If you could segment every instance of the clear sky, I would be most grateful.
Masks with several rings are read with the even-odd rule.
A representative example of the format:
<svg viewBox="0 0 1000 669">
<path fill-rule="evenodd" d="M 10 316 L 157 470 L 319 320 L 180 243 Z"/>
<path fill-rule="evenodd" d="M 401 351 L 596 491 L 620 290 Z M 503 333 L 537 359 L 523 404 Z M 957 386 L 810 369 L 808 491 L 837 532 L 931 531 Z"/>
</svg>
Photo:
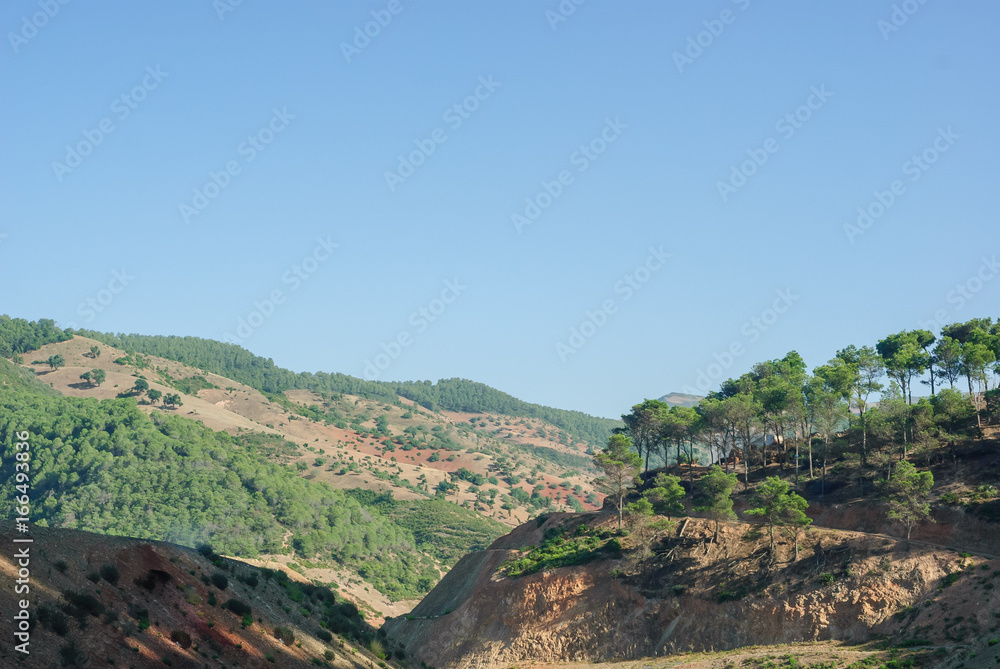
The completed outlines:
<svg viewBox="0 0 1000 669">
<path fill-rule="evenodd" d="M 998 230 L 1000 4 L 983 0 L 856 0 L 818 3 L 713 0 L 709 2 L 433 2 L 418 0 L 351 2 L 74 2 L 9 0 L 0 5 L 0 152 L 0 313 L 104 331 L 189 335 L 232 340 L 295 371 L 336 371 L 388 380 L 463 377 L 486 383 L 530 401 L 616 418 L 636 402 L 672 391 L 702 390 L 796 348 L 813 368 L 846 344 L 871 344 L 892 331 L 998 314 L 1000 281 L 991 282 Z"/>
</svg>

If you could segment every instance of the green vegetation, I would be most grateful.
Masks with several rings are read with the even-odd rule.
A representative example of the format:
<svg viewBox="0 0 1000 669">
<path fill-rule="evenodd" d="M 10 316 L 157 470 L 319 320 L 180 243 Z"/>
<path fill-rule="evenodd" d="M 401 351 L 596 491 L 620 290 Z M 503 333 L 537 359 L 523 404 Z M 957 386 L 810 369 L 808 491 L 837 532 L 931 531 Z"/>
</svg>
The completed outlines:
<svg viewBox="0 0 1000 669">
<path fill-rule="evenodd" d="M 732 493 L 738 482 L 737 476 L 733 474 L 727 474 L 718 465 L 713 465 L 708 472 L 699 480 L 696 501 L 694 509 L 699 512 L 705 513 L 708 518 L 715 522 L 715 533 L 714 540 L 717 542 L 720 522 L 736 520 L 736 515 L 733 509 Z"/>
<path fill-rule="evenodd" d="M 572 534 L 563 530 L 547 531 L 547 537 L 539 547 L 530 549 L 525 556 L 506 561 L 500 568 L 507 576 L 514 577 L 522 576 L 548 569 L 583 564 L 602 557 L 611 558 L 619 557 L 622 545 L 606 531 L 599 532 L 581 523 Z"/>
<path fill-rule="evenodd" d="M 934 483 L 933 474 L 928 471 L 917 471 L 913 465 L 905 460 L 896 465 L 894 473 L 888 480 L 879 482 L 887 507 L 887 516 L 902 523 L 906 529 L 906 540 L 909 545 L 912 528 L 919 522 L 928 520 L 930 515 L 930 506 L 927 500 Z"/>
<path fill-rule="evenodd" d="M 31 477 L 32 515 L 37 523 L 118 535 L 157 539 L 188 545 L 209 540 L 226 553 L 241 556 L 287 552 L 282 542 L 286 531 L 297 555 L 329 560 L 353 567 L 380 590 L 395 598 L 415 596 L 427 590 L 436 580 L 436 572 L 417 553 L 413 534 L 328 485 L 303 479 L 286 467 L 272 463 L 253 445 L 254 437 L 235 438 L 184 418 L 154 413 L 147 417 L 131 398 L 100 401 L 48 395 L 41 384 L 27 382 L 12 365 L 3 361 L 0 388 L 0 437 L 5 449 L 0 475 L 0 491 L 9 496 L 15 495 L 15 432 L 29 432 L 33 456 Z"/>
<path fill-rule="evenodd" d="M 805 528 L 813 521 L 804 514 L 808 504 L 804 498 L 789 490 L 789 484 L 777 477 L 768 477 L 764 483 L 756 490 L 751 501 L 752 508 L 745 510 L 746 515 L 760 516 L 768 526 L 771 552 L 775 550 L 774 533 L 775 526 L 784 529 L 794 537 L 795 559 L 798 560 L 798 532 L 800 528 Z"/>
<path fill-rule="evenodd" d="M 508 527 L 490 518 L 483 517 L 471 510 L 442 499 L 434 499 L 410 501 L 397 501 L 390 494 L 352 488 L 346 492 L 367 508 L 374 509 L 400 527 L 412 533 L 418 548 L 437 559 L 444 567 L 451 567 L 469 551 L 485 549 L 496 539 L 509 531 Z"/>
<path fill-rule="evenodd" d="M 72 335 L 64 332 L 55 326 L 55 322 L 50 319 L 41 319 L 36 322 L 18 318 L 13 319 L 6 315 L 0 315 L 0 357 L 9 358 L 16 355 L 35 350 L 46 344 L 69 340 Z"/>
<path fill-rule="evenodd" d="M 275 366 L 272 360 L 256 356 L 238 345 L 193 337 L 111 334 L 79 329 L 76 333 L 130 353 L 153 355 L 179 362 L 244 383 L 265 393 L 277 393 L 290 389 L 305 389 L 328 395 L 347 394 L 397 404 L 399 396 L 415 401 L 427 409 L 472 412 L 483 412 L 542 419 L 564 430 L 576 439 L 596 446 L 604 443 L 613 429 L 620 426 L 620 421 L 590 416 L 581 412 L 556 409 L 526 402 L 483 384 L 463 379 L 445 379 L 433 384 L 428 381 L 386 382 L 364 380 L 338 373 L 297 373 Z"/>
<path fill-rule="evenodd" d="M 638 455 L 630 450 L 631 440 L 627 436 L 620 434 L 613 434 L 608 440 L 608 444 L 604 450 L 594 455 L 593 461 L 596 466 L 604 475 L 594 480 L 594 484 L 597 489 L 612 498 L 618 511 L 618 526 L 621 530 L 625 498 L 631 489 L 637 485 L 638 481 L 637 477 L 642 461 Z"/>
<path fill-rule="evenodd" d="M 697 452 L 706 452 L 729 473 L 739 468 L 744 491 L 768 477 L 791 478 L 798 487 L 802 476 L 817 483 L 812 491 L 826 495 L 829 463 L 836 459 L 833 474 L 850 472 L 851 480 L 838 483 L 857 485 L 856 496 L 869 497 L 872 482 L 881 482 L 891 517 L 904 524 L 908 537 L 914 525 L 928 518 L 927 494 L 933 481 L 906 468 L 909 461 L 925 467 L 936 461 L 952 461 L 957 478 L 959 452 L 982 437 L 981 427 L 1000 418 L 1000 389 L 990 389 L 991 374 L 1000 374 L 1000 323 L 988 318 L 977 318 L 944 326 L 939 335 L 925 330 L 902 331 L 881 339 L 876 345 L 846 346 L 810 374 L 801 356 L 793 350 L 781 358 L 760 362 L 740 378 L 726 380 L 691 411 L 656 400 L 645 400 L 623 416 L 623 433 L 631 438 L 631 446 L 648 468 L 651 463 L 684 471 L 683 463 L 695 461 Z M 987 486 L 972 495 L 976 512 L 988 517 L 1000 516 L 995 487 Z M 932 396 L 914 399 L 914 384 L 928 384 Z M 958 504 L 962 498 L 950 492 L 944 501 Z M 902 467 L 906 477 L 893 476 L 893 468 Z M 964 393 L 954 386 L 964 380 Z M 693 470 L 687 469 L 693 487 Z"/>
</svg>

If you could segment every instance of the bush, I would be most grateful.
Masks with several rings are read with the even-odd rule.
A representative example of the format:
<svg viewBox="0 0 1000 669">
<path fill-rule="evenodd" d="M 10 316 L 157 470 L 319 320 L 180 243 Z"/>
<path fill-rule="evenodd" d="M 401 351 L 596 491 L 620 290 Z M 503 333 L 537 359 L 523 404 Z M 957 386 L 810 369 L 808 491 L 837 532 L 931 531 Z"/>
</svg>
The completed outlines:
<svg viewBox="0 0 1000 669">
<path fill-rule="evenodd" d="M 331 633 L 324 629 L 321 628 L 316 631 L 316 636 L 321 640 L 327 643 L 331 642 L 333 638 Z"/>
<path fill-rule="evenodd" d="M 291 646 L 295 640 L 294 632 L 290 628 L 279 626 L 274 629 L 274 636 L 287 646 Z"/>
<path fill-rule="evenodd" d="M 157 585 L 161 585 L 165 584 L 171 580 L 171 575 L 164 571 L 155 569 L 150 569 L 144 577 L 136 578 L 134 583 L 149 591 L 153 591 Z"/>
<path fill-rule="evenodd" d="M 820 573 L 819 579 L 822 584 L 827 585 L 834 583 L 836 577 L 832 573 L 828 572 Z"/>
<path fill-rule="evenodd" d="M 63 597 L 66 601 L 63 610 L 69 615 L 79 618 L 86 614 L 96 617 L 104 613 L 105 607 L 94 595 L 67 590 L 62 593 Z"/>
<path fill-rule="evenodd" d="M 217 572 L 211 576 L 211 583 L 217 588 L 224 591 L 228 586 L 228 578 L 224 574 Z"/>
<path fill-rule="evenodd" d="M 961 576 L 961 572 L 955 572 L 947 575 L 942 579 L 942 583 L 940 587 L 943 588 L 948 587 L 958 581 Z"/>
<path fill-rule="evenodd" d="M 68 618 L 61 612 L 56 609 L 50 604 L 40 606 L 36 615 L 39 622 L 43 627 L 53 632 L 62 637 L 66 635 L 69 631 L 69 625 Z"/>
<path fill-rule="evenodd" d="M 120 578 L 120 573 L 117 567 L 111 564 L 107 564 L 100 568 L 100 574 L 103 579 L 112 585 L 116 585 Z"/>
<path fill-rule="evenodd" d="M 239 616 L 247 616 L 252 614 L 252 608 L 246 603 L 240 600 L 234 598 L 227 601 L 224 605 L 224 607 Z"/>
<path fill-rule="evenodd" d="M 380 641 L 376 640 L 372 640 L 369 644 L 368 648 L 371 653 L 381 660 L 384 660 L 387 656 L 385 649 L 383 645 Z"/>
<path fill-rule="evenodd" d="M 192 640 L 190 634 L 185 631 L 176 629 L 171 632 L 170 637 L 172 641 L 178 644 L 181 648 L 186 649 L 192 645 Z"/>
</svg>

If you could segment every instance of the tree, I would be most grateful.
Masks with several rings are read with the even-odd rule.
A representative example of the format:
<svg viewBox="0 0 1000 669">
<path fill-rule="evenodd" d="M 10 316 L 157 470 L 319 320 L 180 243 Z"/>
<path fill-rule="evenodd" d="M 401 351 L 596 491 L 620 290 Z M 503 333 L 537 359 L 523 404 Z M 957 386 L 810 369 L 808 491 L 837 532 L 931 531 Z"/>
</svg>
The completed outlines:
<svg viewBox="0 0 1000 669">
<path fill-rule="evenodd" d="M 93 386 L 92 376 L 91 372 L 86 372 L 82 374 L 78 377 L 82 380 L 87 382 L 88 386 Z"/>
<path fill-rule="evenodd" d="M 725 420 L 731 425 L 732 433 L 740 439 L 744 461 L 744 488 L 749 489 L 749 463 L 753 440 L 758 422 L 758 417 L 761 411 L 760 403 L 756 402 L 750 392 L 741 392 L 722 401 L 722 409 Z"/>
<path fill-rule="evenodd" d="M 944 381 L 948 381 L 950 387 L 954 389 L 954 383 L 962 375 L 961 354 L 961 342 L 947 336 L 942 336 L 937 342 L 933 352 L 933 361 L 938 367 L 936 374 L 938 378 Z"/>
<path fill-rule="evenodd" d="M 654 450 L 658 450 L 658 446 L 661 438 L 662 424 L 669 409 L 668 405 L 659 400 L 647 400 L 640 404 L 634 405 L 630 413 L 622 415 L 622 420 L 625 424 L 624 433 L 630 437 L 632 445 L 640 457 L 645 457 L 645 471 L 648 472 L 649 466 L 649 457 Z"/>
<path fill-rule="evenodd" d="M 160 399 L 162 395 L 161 391 L 151 388 L 146 393 L 149 400 L 151 404 L 156 404 Z"/>
<path fill-rule="evenodd" d="M 163 396 L 163 405 L 170 408 L 182 406 L 183 404 L 179 395 L 175 393 L 169 393 Z"/>
<path fill-rule="evenodd" d="M 435 493 L 440 495 L 445 496 L 452 492 L 457 492 L 459 486 L 446 480 L 441 480 L 443 481 L 439 482 L 435 489 Z"/>
<path fill-rule="evenodd" d="M 654 487 L 643 492 L 643 498 L 649 501 L 656 513 L 670 517 L 683 515 L 685 510 L 682 500 L 686 494 L 684 489 L 680 484 L 680 477 L 659 472 L 654 480 Z"/>
<path fill-rule="evenodd" d="M 659 533 L 671 530 L 675 524 L 671 520 L 656 517 L 654 506 L 645 496 L 635 502 L 628 504 L 625 508 L 628 525 L 637 542 L 638 553 L 636 556 L 640 562 L 645 561 L 651 554 L 651 538 Z"/>
<path fill-rule="evenodd" d="M 55 370 L 65 365 L 65 359 L 61 354 L 57 354 L 49 357 L 46 361 L 50 368 L 50 369 Z"/>
<path fill-rule="evenodd" d="M 92 369 L 90 372 L 91 379 L 94 385 L 99 387 L 106 379 L 106 372 L 102 369 Z"/>
<path fill-rule="evenodd" d="M 642 462 L 641 457 L 631 449 L 631 439 L 623 434 L 614 434 L 609 437 L 607 447 L 593 456 L 593 461 L 596 467 L 603 472 L 603 476 L 594 480 L 594 484 L 597 489 L 614 500 L 618 512 L 619 530 L 622 526 L 622 516 L 624 508 L 624 501 L 629 491 L 637 485 L 637 478 Z"/>
<path fill-rule="evenodd" d="M 868 407 L 868 400 L 872 393 L 881 391 L 883 387 L 879 380 L 884 374 L 882 359 L 872 347 L 866 346 L 859 348 L 852 345 L 837 352 L 836 356 L 827 364 L 816 369 L 816 373 L 821 375 L 828 386 L 840 392 L 845 399 L 849 399 L 858 410 L 862 433 L 861 456 L 863 465 L 867 460 L 867 425 L 866 414 Z"/>
<path fill-rule="evenodd" d="M 963 323 L 955 323 L 942 327 L 942 338 L 949 337 L 959 342 L 960 366 L 961 374 L 965 375 L 968 382 L 969 398 L 977 413 L 977 426 L 981 426 L 981 419 L 979 415 L 981 408 L 980 400 L 981 396 L 974 388 L 974 380 L 984 391 L 987 381 L 986 368 L 995 361 L 1000 350 L 1000 338 L 993 331 L 995 327 L 991 318 L 975 318 Z"/>
<path fill-rule="evenodd" d="M 916 330 L 912 333 L 916 338 L 917 343 L 923 350 L 929 375 L 929 381 L 921 381 L 922 383 L 930 385 L 932 397 L 935 393 L 935 385 L 934 381 L 936 374 L 934 367 L 935 360 L 933 353 L 930 349 L 931 345 L 937 340 L 933 333 L 927 330 Z"/>
<path fill-rule="evenodd" d="M 715 531 L 713 541 L 717 542 L 720 524 L 724 520 L 729 521 L 736 520 L 737 516 L 733 510 L 732 493 L 738 483 L 737 474 L 728 474 L 714 464 L 698 483 L 699 501 L 694 510 L 706 514 L 708 518 L 715 522 Z"/>
<path fill-rule="evenodd" d="M 930 507 L 927 499 L 934 483 L 931 471 L 919 471 L 910 463 L 904 460 L 897 465 L 891 478 L 885 481 L 880 481 L 880 487 L 884 496 L 888 518 L 901 522 L 906 529 L 906 541 L 909 548 L 912 528 L 921 521 L 928 520 L 930 516 Z"/>
<path fill-rule="evenodd" d="M 89 350 L 89 356 L 94 359 L 100 357 L 101 351 L 97 345 L 92 345 Z"/>
<path fill-rule="evenodd" d="M 806 500 L 796 493 L 790 491 L 789 484 L 778 477 L 768 477 L 756 491 L 751 501 L 754 508 L 746 509 L 746 515 L 759 516 L 768 524 L 769 531 L 770 549 L 773 553 L 775 549 L 774 538 L 775 526 L 784 529 L 793 536 L 795 548 L 795 561 L 799 557 L 798 538 L 798 529 L 806 527 L 813 521 L 804 514 L 808 504 Z"/>
<path fill-rule="evenodd" d="M 930 355 L 926 352 L 924 343 L 929 336 L 933 342 L 933 335 L 927 331 L 903 331 L 892 335 L 878 342 L 876 349 L 884 363 L 886 372 L 890 377 L 899 383 L 903 397 L 908 404 L 912 404 L 912 378 L 923 373 L 931 362 Z"/>
<path fill-rule="evenodd" d="M 824 444 L 823 448 L 821 494 L 825 495 L 825 480 L 828 460 L 832 438 L 849 416 L 849 406 L 840 393 L 822 385 L 814 390 L 810 406 L 814 422 L 820 432 L 824 437 Z"/>
<path fill-rule="evenodd" d="M 132 390 L 135 395 L 140 396 L 149 390 L 149 385 L 147 381 L 142 378 L 138 378 L 135 383 Z"/>
</svg>

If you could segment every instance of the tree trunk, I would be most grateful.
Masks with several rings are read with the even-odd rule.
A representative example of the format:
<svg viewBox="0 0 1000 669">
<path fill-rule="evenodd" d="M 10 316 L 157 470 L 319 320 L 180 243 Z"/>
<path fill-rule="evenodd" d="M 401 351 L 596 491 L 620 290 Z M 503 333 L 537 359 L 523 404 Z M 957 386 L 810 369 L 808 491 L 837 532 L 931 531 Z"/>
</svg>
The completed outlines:
<svg viewBox="0 0 1000 669">
<path fill-rule="evenodd" d="M 694 489 L 693 476 L 693 463 L 694 447 L 693 438 L 689 438 L 689 481 L 692 493 L 693 493 Z"/>
<path fill-rule="evenodd" d="M 749 461 L 748 452 L 744 452 L 745 478 L 745 490 L 748 490 L 749 482 Z"/>
<path fill-rule="evenodd" d="M 795 485 L 798 486 L 799 484 L 799 443 L 796 439 L 795 450 Z"/>
<path fill-rule="evenodd" d="M 934 371 L 933 358 L 929 365 L 930 375 L 930 379 L 931 393 L 933 397 L 935 394 L 935 386 L 934 381 L 935 375 Z"/>
<path fill-rule="evenodd" d="M 808 448 L 809 470 L 810 480 L 814 479 L 813 464 L 813 460 L 812 437 L 810 433 L 808 444 Z"/>
</svg>

